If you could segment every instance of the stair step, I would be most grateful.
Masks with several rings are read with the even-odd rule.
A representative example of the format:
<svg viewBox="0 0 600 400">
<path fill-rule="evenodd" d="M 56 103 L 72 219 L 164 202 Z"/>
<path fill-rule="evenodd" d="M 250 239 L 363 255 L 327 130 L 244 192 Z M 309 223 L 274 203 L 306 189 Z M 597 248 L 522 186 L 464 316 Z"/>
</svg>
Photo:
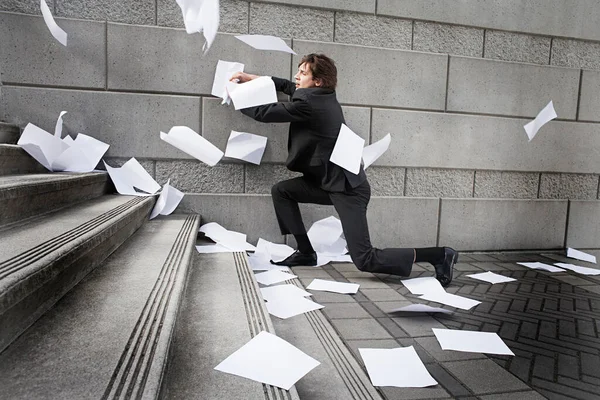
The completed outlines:
<svg viewBox="0 0 600 400">
<path fill-rule="evenodd" d="M 84 279 L 0 355 L 0 384 L 4 398 L 17 399 L 47 398 L 76 399 L 157 398 L 166 362 L 176 318 L 184 287 L 200 219 L 197 215 L 174 215 L 147 222 L 99 267 Z"/>
<path fill-rule="evenodd" d="M 108 192 L 110 185 L 107 172 L 94 172 L 92 173 L 56 173 L 13 175 L 0 176 L 0 200 L 2 207 L 0 214 L 0 227 L 28 218 L 32 217 L 100 196 Z"/>
<path fill-rule="evenodd" d="M 4 122 L 0 122 L 0 143 L 11 144 L 16 144 L 20 136 L 21 131 L 19 127 L 15 125 L 9 124 Z"/>
<path fill-rule="evenodd" d="M 48 172 L 46 168 L 28 154 L 19 146 L 11 144 L 3 144 L 0 139 L 0 176 L 12 174 L 39 173 Z"/>
<path fill-rule="evenodd" d="M 155 202 L 155 198 L 112 195 L 106 195 L 93 200 L 51 213 L 22 225 L 15 226 L 0 233 L 0 352 L 56 302 L 116 249 L 143 224 Z"/>
</svg>

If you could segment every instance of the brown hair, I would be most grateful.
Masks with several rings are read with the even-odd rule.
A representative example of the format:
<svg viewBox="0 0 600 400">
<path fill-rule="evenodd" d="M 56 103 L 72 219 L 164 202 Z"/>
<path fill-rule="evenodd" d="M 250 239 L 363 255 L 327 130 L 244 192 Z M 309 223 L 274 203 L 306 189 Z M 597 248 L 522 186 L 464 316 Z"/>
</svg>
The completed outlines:
<svg viewBox="0 0 600 400">
<path fill-rule="evenodd" d="M 303 57 L 298 65 L 298 67 L 305 63 L 309 66 L 313 79 L 321 79 L 321 87 L 334 90 L 337 84 L 337 69 L 333 60 L 325 55 L 323 54 L 319 54 L 311 53 Z"/>
</svg>

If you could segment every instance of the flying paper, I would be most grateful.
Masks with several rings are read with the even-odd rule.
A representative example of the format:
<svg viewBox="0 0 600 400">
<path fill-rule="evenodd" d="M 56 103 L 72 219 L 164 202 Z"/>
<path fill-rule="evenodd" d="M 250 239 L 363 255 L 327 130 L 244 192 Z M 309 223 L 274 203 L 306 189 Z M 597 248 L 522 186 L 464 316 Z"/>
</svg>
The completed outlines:
<svg viewBox="0 0 600 400">
<path fill-rule="evenodd" d="M 164 185 L 160 195 L 152 211 L 149 219 L 152 219 L 159 215 L 170 215 L 174 211 L 181 201 L 184 196 L 182 192 L 171 186 L 170 185 L 170 181 L 169 179 L 165 185 Z"/>
<path fill-rule="evenodd" d="M 247 108 L 261 105 L 275 103 L 278 101 L 274 83 L 270 76 L 263 76 L 244 83 L 227 82 L 226 89 L 229 96 L 233 100 L 235 110 Z"/>
<path fill-rule="evenodd" d="M 228 230 L 217 223 L 212 222 L 203 225 L 199 228 L 199 232 L 203 232 L 208 237 L 217 243 L 234 251 L 244 251 L 248 250 L 252 251 L 256 248 L 247 242 L 245 234 Z"/>
<path fill-rule="evenodd" d="M 55 39 L 60 42 L 63 46 L 67 46 L 67 33 L 57 25 L 51 12 L 45 0 L 40 0 L 40 6 L 43 18 L 48 28 Z"/>
<path fill-rule="evenodd" d="M 237 35 L 236 38 L 256 49 L 263 50 L 269 50 L 280 51 L 292 54 L 296 54 L 285 42 L 285 41 L 278 37 L 267 35 Z"/>
<path fill-rule="evenodd" d="M 365 141 L 344 124 L 342 124 L 339 135 L 337 139 L 332 153 L 330 159 L 331 162 L 341 167 L 354 174 L 359 174 L 364 144 Z"/>
<path fill-rule="evenodd" d="M 62 136 L 63 123 L 63 119 L 62 117 L 68 112 L 66 111 L 62 111 L 57 119 L 56 125 L 55 128 L 55 136 L 59 138 L 59 140 Z"/>
<path fill-rule="evenodd" d="M 223 152 L 203 137 L 188 127 L 184 126 L 173 126 L 168 133 L 160 132 L 161 139 L 189 155 L 205 163 L 210 166 L 214 166 L 220 161 L 224 154 Z"/>
<path fill-rule="evenodd" d="M 362 157 L 364 164 L 364 169 L 366 169 L 378 159 L 382 155 L 387 151 L 391 142 L 391 137 L 389 132 L 385 137 L 375 143 L 364 147 Z"/>
<path fill-rule="evenodd" d="M 188 34 L 203 32 L 206 42 L 203 47 L 205 54 L 210 47 L 216 36 L 220 20 L 219 5 L 219 0 L 176 0 L 182 11 L 185 27 Z"/>
<path fill-rule="evenodd" d="M 60 154 L 52 163 L 52 169 L 56 171 L 79 172 L 83 173 L 93 171 L 110 146 L 106 143 L 89 136 L 79 133 L 74 141 L 68 136 L 62 141 L 67 143 L 70 147 Z M 54 136 L 58 138 L 60 136 Z"/>
<path fill-rule="evenodd" d="M 216 68 L 215 75 L 211 92 L 212 95 L 222 98 L 224 102 L 228 102 L 229 98 L 226 90 L 226 86 L 229 81 L 233 75 L 237 72 L 243 72 L 244 68 L 244 64 L 236 62 L 231 62 L 219 60 Z"/>
<path fill-rule="evenodd" d="M 550 101 L 546 107 L 537 115 L 535 119 L 524 126 L 524 128 L 530 141 L 532 140 L 542 126 L 554 119 L 558 117 L 554 109 L 552 100 Z"/>
<path fill-rule="evenodd" d="M 225 155 L 227 157 L 238 159 L 259 165 L 263 156 L 267 142 L 267 137 L 256 135 L 249 133 L 232 131 L 228 140 Z"/>
<path fill-rule="evenodd" d="M 150 175 L 135 158 L 130 158 L 121 168 L 114 168 L 110 166 L 104 161 L 104 164 L 118 193 L 125 195 L 151 195 L 157 192 L 161 187 Z M 147 194 L 136 191 L 135 188 L 147 193 Z"/>
</svg>

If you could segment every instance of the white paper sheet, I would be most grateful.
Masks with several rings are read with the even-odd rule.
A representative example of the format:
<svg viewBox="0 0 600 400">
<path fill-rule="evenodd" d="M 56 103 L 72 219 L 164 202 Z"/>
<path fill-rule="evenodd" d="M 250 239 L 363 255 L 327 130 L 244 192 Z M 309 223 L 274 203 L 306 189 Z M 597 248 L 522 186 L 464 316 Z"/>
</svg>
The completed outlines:
<svg viewBox="0 0 600 400">
<path fill-rule="evenodd" d="M 353 294 L 357 293 L 360 285 L 355 283 L 338 282 L 329 280 L 315 279 L 307 286 L 307 289 L 312 290 L 321 291 L 325 291 L 344 294 Z"/>
<path fill-rule="evenodd" d="M 222 158 L 224 153 L 206 139 L 188 127 L 184 126 L 176 126 L 171 128 L 168 133 L 160 132 L 161 139 L 189 155 L 205 163 L 210 166 L 216 165 Z"/>
<path fill-rule="evenodd" d="M 136 191 L 131 183 L 131 179 L 123 172 L 121 168 L 112 167 L 103 161 L 106 169 L 118 193 L 122 195 L 143 195 Z"/>
<path fill-rule="evenodd" d="M 273 80 L 268 76 L 263 76 L 244 83 L 240 83 L 228 82 L 226 86 L 227 91 L 233 102 L 235 110 L 238 110 L 251 107 L 268 104 L 275 103 L 278 101 L 275 87 Z"/>
<path fill-rule="evenodd" d="M 556 266 L 579 273 L 585 275 L 600 275 L 600 270 L 594 268 L 584 267 L 572 264 L 562 263 L 555 263 Z"/>
<path fill-rule="evenodd" d="M 43 17 L 44 20 L 53 37 L 58 41 L 64 46 L 67 46 L 67 33 L 61 28 L 57 25 L 51 12 L 45 0 L 40 0 L 40 6 Z"/>
<path fill-rule="evenodd" d="M 270 264 L 269 260 L 280 261 L 288 257 L 294 253 L 294 249 L 287 245 L 283 244 L 279 244 L 270 242 L 261 238 L 259 238 L 256 246 L 256 250 L 253 256 L 261 256 L 267 260 Z"/>
<path fill-rule="evenodd" d="M 263 50 L 267 50 L 280 51 L 292 54 L 296 54 L 285 42 L 285 41 L 278 37 L 267 35 L 237 35 L 235 37 L 243 42 L 256 49 Z"/>
<path fill-rule="evenodd" d="M 301 289 L 297 286 L 292 284 L 282 284 L 263 288 L 259 289 L 264 300 L 269 301 L 275 301 L 275 302 L 287 297 L 303 297 L 312 296 L 312 294 L 306 291 Z"/>
<path fill-rule="evenodd" d="M 429 293 L 445 293 L 444 289 L 439 282 L 435 277 L 423 277 L 421 278 L 405 279 L 401 281 L 406 288 L 413 294 L 417 295 Z"/>
<path fill-rule="evenodd" d="M 439 313 L 450 314 L 454 311 L 437 307 L 433 307 L 428 305 L 422 304 L 413 304 L 406 306 L 389 311 L 389 313 L 400 313 L 404 312 L 417 313 Z"/>
<path fill-rule="evenodd" d="M 52 168 L 55 171 L 79 172 L 81 173 L 90 172 L 94 170 L 110 146 L 108 144 L 89 136 L 79 133 L 74 141 L 68 136 L 62 140 L 70 146 L 53 161 Z"/>
<path fill-rule="evenodd" d="M 247 256 L 252 270 L 255 271 L 265 271 L 278 270 L 286 272 L 290 272 L 289 267 L 271 264 L 270 259 L 265 257 L 262 255 L 253 255 Z"/>
<path fill-rule="evenodd" d="M 508 277 L 488 271 L 489 272 L 482 273 L 465 275 L 468 277 L 479 280 L 491 283 L 491 284 L 511 282 L 516 280 L 516 279 Z"/>
<path fill-rule="evenodd" d="M 217 223 L 212 222 L 203 225 L 199 228 L 199 232 L 203 232 L 208 237 L 217 243 L 234 251 L 252 251 L 256 250 L 255 246 L 247 243 L 245 234 L 238 232 L 228 230 Z"/>
<path fill-rule="evenodd" d="M 260 283 L 267 286 L 277 283 L 284 282 L 284 281 L 297 278 L 295 275 L 281 271 L 277 270 L 274 270 L 255 274 L 256 281 Z"/>
<path fill-rule="evenodd" d="M 189 34 L 197 33 L 202 31 L 202 22 L 200 18 L 200 11 L 202 6 L 203 0 L 176 0 L 182 11 L 186 32 Z"/>
<path fill-rule="evenodd" d="M 57 121 L 55 127 L 55 133 L 54 135 L 59 138 L 63 137 L 62 136 L 63 122 L 63 116 L 68 112 L 66 111 L 62 111 L 57 119 Z"/>
<path fill-rule="evenodd" d="M 268 332 L 262 331 L 246 344 L 214 368 L 217 370 L 289 390 L 296 382 L 313 369 L 320 363 L 282 339 Z"/>
<path fill-rule="evenodd" d="M 404 348 L 386 349 L 372 349 L 360 348 L 358 349 L 363 360 L 373 386 L 414 387 L 420 388 L 424 387 L 437 385 L 437 381 L 430 375 L 423 363 L 412 346 Z"/>
<path fill-rule="evenodd" d="M 549 272 L 565 272 L 565 270 L 557 267 L 539 262 L 517 262 L 518 265 L 521 265 L 531 269 L 536 269 L 545 270 Z"/>
<path fill-rule="evenodd" d="M 371 165 L 388 150 L 391 142 L 391 135 L 388 133 L 385 137 L 378 141 L 370 145 L 364 147 L 362 156 L 364 164 L 364 169 L 366 169 Z"/>
<path fill-rule="evenodd" d="M 524 126 L 524 128 L 530 141 L 532 140 L 542 126 L 553 119 L 558 117 L 554 109 L 552 100 L 550 101 L 546 107 L 537 115 L 535 119 Z"/>
<path fill-rule="evenodd" d="M 257 135 L 243 132 L 231 131 L 226 148 L 225 155 L 227 157 L 238 159 L 252 163 L 259 166 L 265 150 L 267 142 L 267 137 Z"/>
<path fill-rule="evenodd" d="M 127 174 L 127 175 L 131 180 L 131 185 L 140 190 L 150 194 L 154 194 L 161 189 L 161 187 L 135 158 L 132 158 L 122 165 L 121 171 Z"/>
<path fill-rule="evenodd" d="M 444 292 L 443 293 L 437 292 L 430 292 L 420 296 L 421 299 L 435 302 L 447 305 L 465 310 L 468 310 L 481 303 L 482 302 L 478 301 L 464 297 Z"/>
<path fill-rule="evenodd" d="M 331 216 L 314 222 L 308 231 L 307 235 L 313 247 L 317 253 L 327 253 L 332 246 L 337 243 L 343 233 L 341 221 L 335 217 Z"/>
<path fill-rule="evenodd" d="M 215 39 L 217 34 L 220 21 L 219 0 L 203 0 L 203 2 L 200 11 L 200 21 L 206 42 L 203 46 L 203 50 L 205 54 L 208 51 Z"/>
<path fill-rule="evenodd" d="M 572 248 L 568 248 L 567 251 L 567 257 L 576 259 L 584 261 L 591 263 L 596 264 L 596 257 L 592 255 Z"/>
<path fill-rule="evenodd" d="M 69 148 L 69 145 L 57 137 L 31 123 L 29 123 L 25 128 L 17 144 L 22 148 L 41 164 L 49 170 L 52 171 L 52 164 L 63 152 Z"/>
<path fill-rule="evenodd" d="M 342 124 L 339 135 L 337 139 L 332 153 L 330 159 L 330 161 L 339 166 L 354 174 L 358 174 L 360 172 L 360 168 L 365 141 L 344 124 Z"/>
<path fill-rule="evenodd" d="M 432 328 L 435 335 L 443 350 L 453 350 L 458 351 L 480 353 L 504 355 L 515 355 L 496 333 L 461 330 L 455 330 Z"/>
<path fill-rule="evenodd" d="M 282 297 L 275 301 L 271 301 L 267 302 L 266 307 L 269 313 L 281 319 L 286 319 L 308 312 L 324 308 L 324 306 L 306 298 L 298 296 Z"/>
<path fill-rule="evenodd" d="M 156 202 L 149 219 L 152 219 L 159 215 L 170 215 L 174 211 L 181 201 L 185 194 L 170 185 L 170 178 L 165 185 L 164 185 L 160 195 Z"/>
<path fill-rule="evenodd" d="M 237 72 L 243 72 L 245 66 L 242 63 L 219 60 L 216 69 L 211 94 L 217 97 L 223 98 L 223 100 L 226 100 L 224 94 L 226 94 L 226 85 L 234 74 Z"/>
<path fill-rule="evenodd" d="M 234 251 L 226 247 L 219 244 L 210 244 L 206 245 L 197 245 L 196 247 L 197 251 L 201 254 L 222 253 L 233 253 Z"/>
</svg>

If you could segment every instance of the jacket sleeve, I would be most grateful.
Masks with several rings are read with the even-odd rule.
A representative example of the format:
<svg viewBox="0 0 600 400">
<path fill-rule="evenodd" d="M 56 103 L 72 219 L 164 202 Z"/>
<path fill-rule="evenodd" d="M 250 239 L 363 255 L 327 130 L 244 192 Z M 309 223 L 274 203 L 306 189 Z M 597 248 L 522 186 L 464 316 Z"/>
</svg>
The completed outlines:
<svg viewBox="0 0 600 400">
<path fill-rule="evenodd" d="M 299 122 L 308 120 L 311 116 L 311 107 L 307 101 L 300 99 L 296 99 L 291 102 L 280 102 L 259 106 L 242 109 L 241 112 L 257 121 L 266 123 L 275 122 Z"/>
<path fill-rule="evenodd" d="M 283 79 L 275 77 L 271 77 L 275 85 L 276 91 L 282 92 L 290 96 L 292 96 L 296 90 L 295 85 L 294 83 L 286 79 Z"/>
</svg>

